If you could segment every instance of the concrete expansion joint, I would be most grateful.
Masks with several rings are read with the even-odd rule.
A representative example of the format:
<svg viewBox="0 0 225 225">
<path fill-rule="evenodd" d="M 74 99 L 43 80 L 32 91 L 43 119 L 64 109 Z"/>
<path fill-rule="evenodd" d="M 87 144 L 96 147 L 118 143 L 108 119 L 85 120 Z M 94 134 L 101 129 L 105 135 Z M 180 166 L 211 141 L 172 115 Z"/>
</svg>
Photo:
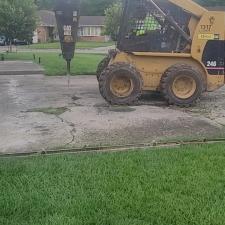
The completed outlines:
<svg viewBox="0 0 225 225">
<path fill-rule="evenodd" d="M 64 119 L 58 115 L 54 115 L 63 123 L 66 124 L 71 128 L 70 131 L 71 139 L 67 144 L 66 142 L 65 146 L 69 145 L 74 142 L 75 138 L 76 129 L 75 128 L 75 124 L 68 121 Z"/>
</svg>

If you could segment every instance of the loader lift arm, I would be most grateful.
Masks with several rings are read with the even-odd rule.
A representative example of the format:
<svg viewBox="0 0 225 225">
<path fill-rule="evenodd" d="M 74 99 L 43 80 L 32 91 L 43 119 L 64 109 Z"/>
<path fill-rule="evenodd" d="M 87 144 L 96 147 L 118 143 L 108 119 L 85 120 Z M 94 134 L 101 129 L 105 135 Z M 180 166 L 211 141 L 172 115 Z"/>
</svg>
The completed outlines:
<svg viewBox="0 0 225 225">
<path fill-rule="evenodd" d="M 161 12 L 160 13 L 165 19 L 167 21 L 171 24 L 184 39 L 189 43 L 191 43 L 192 40 L 191 39 L 189 35 L 188 36 L 186 32 L 184 32 L 184 31 L 176 22 L 173 18 L 173 17 L 170 16 L 165 13 L 164 12 L 153 0 L 148 0 L 149 3 L 157 10 L 159 11 L 157 12 Z"/>
<path fill-rule="evenodd" d="M 191 0 L 167 0 L 177 6 L 181 7 L 184 10 L 190 13 L 198 18 L 201 18 L 204 13 L 208 11 L 207 10 L 198 4 L 194 2 Z"/>
</svg>

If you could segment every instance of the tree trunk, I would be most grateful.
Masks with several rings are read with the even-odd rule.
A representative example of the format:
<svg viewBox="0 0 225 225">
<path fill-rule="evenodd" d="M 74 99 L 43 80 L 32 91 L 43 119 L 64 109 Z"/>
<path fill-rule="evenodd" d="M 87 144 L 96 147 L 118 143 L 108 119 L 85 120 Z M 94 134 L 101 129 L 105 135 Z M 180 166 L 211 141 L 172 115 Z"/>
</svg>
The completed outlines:
<svg viewBox="0 0 225 225">
<path fill-rule="evenodd" d="M 12 51 L 12 40 L 10 40 L 9 52 L 11 53 Z"/>
</svg>

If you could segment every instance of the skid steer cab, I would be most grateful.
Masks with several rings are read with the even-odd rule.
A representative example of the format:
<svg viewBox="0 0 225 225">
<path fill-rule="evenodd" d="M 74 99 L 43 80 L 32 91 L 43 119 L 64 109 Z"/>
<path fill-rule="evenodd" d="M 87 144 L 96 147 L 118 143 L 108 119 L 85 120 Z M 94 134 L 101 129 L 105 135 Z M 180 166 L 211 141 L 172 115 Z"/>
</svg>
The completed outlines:
<svg viewBox="0 0 225 225">
<path fill-rule="evenodd" d="M 157 91 L 161 92 L 168 103 L 180 106 L 189 106 L 196 102 L 203 92 L 216 90 L 224 85 L 225 34 L 225 12 L 209 11 L 194 2 L 190 0 L 124 0 L 123 7 L 123 13 L 121 21 L 116 50 L 110 51 L 109 55 L 98 65 L 97 75 L 101 95 L 111 104 L 125 105 L 134 104 L 140 97 L 143 91 Z"/>
</svg>

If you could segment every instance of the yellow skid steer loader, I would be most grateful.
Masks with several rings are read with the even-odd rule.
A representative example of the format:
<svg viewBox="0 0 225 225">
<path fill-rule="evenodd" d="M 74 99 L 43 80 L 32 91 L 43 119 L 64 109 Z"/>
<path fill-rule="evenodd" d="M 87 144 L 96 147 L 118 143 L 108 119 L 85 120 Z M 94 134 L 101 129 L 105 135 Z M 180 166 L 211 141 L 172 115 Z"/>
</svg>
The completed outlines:
<svg viewBox="0 0 225 225">
<path fill-rule="evenodd" d="M 97 72 L 100 92 L 104 99 L 111 104 L 124 105 L 134 104 L 140 97 L 143 91 L 154 91 L 161 92 L 169 104 L 174 104 L 180 106 L 188 106 L 193 104 L 200 97 L 203 92 L 216 90 L 224 85 L 225 36 L 225 12 L 209 11 L 192 1 L 188 0 L 124 0 L 123 7 L 123 13 L 118 36 L 117 49 L 110 51 L 108 56 L 100 63 Z"/>
</svg>

